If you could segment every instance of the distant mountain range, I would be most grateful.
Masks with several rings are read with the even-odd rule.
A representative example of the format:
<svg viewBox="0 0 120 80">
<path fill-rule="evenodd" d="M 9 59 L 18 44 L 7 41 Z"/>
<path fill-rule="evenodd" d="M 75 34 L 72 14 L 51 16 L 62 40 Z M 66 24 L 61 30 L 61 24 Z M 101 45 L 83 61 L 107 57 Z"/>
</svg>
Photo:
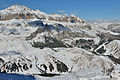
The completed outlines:
<svg viewBox="0 0 120 80">
<path fill-rule="evenodd" d="M 88 19 L 85 21 L 92 23 L 120 23 L 120 18 L 116 19 Z"/>
</svg>

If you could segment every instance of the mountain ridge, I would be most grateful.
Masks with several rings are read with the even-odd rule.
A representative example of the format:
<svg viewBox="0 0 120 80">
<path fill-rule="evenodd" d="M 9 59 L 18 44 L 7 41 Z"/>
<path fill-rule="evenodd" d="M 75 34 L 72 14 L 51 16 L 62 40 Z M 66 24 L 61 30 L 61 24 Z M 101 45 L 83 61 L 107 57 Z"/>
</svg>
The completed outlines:
<svg viewBox="0 0 120 80">
<path fill-rule="evenodd" d="M 9 7 L 6 9 L 0 11 L 0 20 L 4 20 L 17 19 L 35 19 L 33 18 L 41 19 L 45 19 L 53 21 L 67 22 L 71 22 L 76 23 L 74 22 L 83 23 L 86 21 L 84 20 L 79 18 L 73 15 L 70 16 L 66 15 L 54 14 L 50 14 L 50 15 L 45 13 L 38 10 L 32 10 L 24 6 L 15 4 L 16 5 L 13 5 Z"/>
</svg>

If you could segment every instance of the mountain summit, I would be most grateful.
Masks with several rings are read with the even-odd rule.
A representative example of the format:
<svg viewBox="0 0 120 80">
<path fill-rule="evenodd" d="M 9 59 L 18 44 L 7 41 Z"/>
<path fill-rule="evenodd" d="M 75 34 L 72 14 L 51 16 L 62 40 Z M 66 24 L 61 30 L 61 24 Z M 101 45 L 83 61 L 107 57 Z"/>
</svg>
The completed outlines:
<svg viewBox="0 0 120 80">
<path fill-rule="evenodd" d="M 41 12 L 38 10 L 35 11 L 28 8 L 24 6 L 15 4 L 16 5 L 11 5 L 13 6 L 9 7 L 6 9 L 0 11 L 0 20 L 5 20 L 18 19 L 31 19 L 36 18 L 36 15 L 39 14 L 46 14 L 42 12 Z"/>
<path fill-rule="evenodd" d="M 13 6 L 9 7 L 6 9 L 0 11 L 0 20 L 5 21 L 5 20 L 18 19 L 44 19 L 52 21 L 66 22 L 70 22 L 74 23 L 79 22 L 77 23 L 82 23 L 86 22 L 82 19 L 80 19 L 80 18 L 73 15 L 69 16 L 65 14 L 62 15 L 58 14 L 50 14 L 50 15 L 45 13 L 38 10 L 31 10 L 31 9 L 24 6 L 15 4 L 16 5 L 11 5 Z"/>
<path fill-rule="evenodd" d="M 24 6 L 15 4 L 16 5 L 13 5 L 4 10 L 0 11 L 1 14 L 3 11 L 4 14 L 11 13 L 26 13 L 24 12 L 28 13 L 29 11 L 29 14 L 31 10 L 32 12 L 32 10 Z"/>
</svg>

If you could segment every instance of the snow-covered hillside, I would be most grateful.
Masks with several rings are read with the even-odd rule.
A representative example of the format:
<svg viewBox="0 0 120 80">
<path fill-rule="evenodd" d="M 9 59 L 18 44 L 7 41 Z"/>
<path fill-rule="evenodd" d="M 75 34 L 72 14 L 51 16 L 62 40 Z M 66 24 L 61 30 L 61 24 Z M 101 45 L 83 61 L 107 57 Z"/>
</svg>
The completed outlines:
<svg viewBox="0 0 120 80">
<path fill-rule="evenodd" d="M 119 51 L 120 53 L 120 28 L 119 23 L 89 23 L 73 15 L 69 16 L 65 14 L 64 15 L 56 14 L 49 14 L 42 12 L 38 10 L 32 10 L 24 6 L 18 5 L 14 5 L 6 9 L 0 11 L 0 72 L 9 73 L 9 74 L 14 73 L 26 75 L 32 75 L 34 79 L 39 80 L 119 80 L 120 78 L 120 69 L 119 64 L 120 56 Z M 0 79 L 1 80 L 1 76 Z"/>
</svg>

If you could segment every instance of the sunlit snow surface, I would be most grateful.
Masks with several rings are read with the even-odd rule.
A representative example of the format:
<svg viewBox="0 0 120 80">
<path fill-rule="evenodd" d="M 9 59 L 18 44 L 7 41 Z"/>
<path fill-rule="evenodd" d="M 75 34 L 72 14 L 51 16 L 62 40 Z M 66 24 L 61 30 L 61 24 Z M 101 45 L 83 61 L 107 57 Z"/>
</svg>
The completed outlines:
<svg viewBox="0 0 120 80">
<path fill-rule="evenodd" d="M 82 39 L 87 40 L 91 39 L 96 43 L 94 44 L 99 44 L 99 43 L 101 39 L 96 35 L 102 33 L 107 33 L 115 36 L 119 35 L 119 33 L 111 32 L 113 31 L 108 29 L 108 25 L 113 24 L 111 23 L 81 23 L 76 23 L 64 22 L 44 20 L 32 19 L 22 19 L 20 20 L 14 19 L 6 21 L 0 21 L 0 67 L 2 71 L 6 70 L 8 74 L 4 73 L 0 73 L 0 80 L 120 80 L 120 73 L 119 75 L 120 69 L 120 65 L 115 63 L 106 56 L 111 54 L 116 58 L 120 58 L 120 41 L 118 40 L 114 40 L 112 41 L 108 44 L 104 43 L 98 46 L 96 50 L 94 51 L 96 51 L 103 46 L 106 50 L 106 52 L 102 54 L 96 53 L 95 55 L 92 51 L 93 49 L 88 50 L 75 46 L 67 48 L 62 47 L 52 48 L 46 47 L 42 49 L 38 48 L 32 46 L 31 43 L 36 42 L 40 42 L 45 43 L 45 39 L 44 36 L 48 36 L 55 37 L 59 38 L 59 34 L 58 36 L 57 33 L 61 33 L 63 31 L 71 31 L 68 35 L 74 31 L 77 35 L 78 33 L 82 36 L 78 37 L 69 37 L 69 36 L 62 39 L 61 41 L 68 44 L 73 45 L 76 40 Z M 20 13 L 23 9 L 23 13 L 29 13 L 38 15 L 43 14 L 47 16 L 47 14 L 39 11 L 34 11 L 22 6 L 15 5 L 16 7 L 17 8 L 13 7 L 15 6 L 9 7 L 13 9 L 7 9 L 0 11 L 1 14 L 8 13 Z M 7 70 L 7 68 L 3 66 L 4 61 L 9 66 L 11 67 L 11 64 L 18 63 L 20 60 L 20 64 L 27 65 L 29 69 L 25 70 L 13 71 Z M 57 71 L 57 67 L 56 63 L 58 60 L 58 63 L 62 62 L 68 67 L 68 71 L 64 72 Z M 30 40 L 26 40 L 26 38 L 35 32 L 38 28 L 46 29 L 45 30 L 45 31 L 34 36 L 34 38 Z M 50 74 L 58 74 L 55 76 L 41 76 L 39 75 L 44 73 L 45 68 L 40 65 L 43 64 L 47 66 L 46 72 Z M 52 70 L 51 72 L 49 66 L 51 63 L 54 68 L 53 72 Z M 60 15 L 54 14 L 56 15 L 50 15 L 55 18 L 58 17 L 63 17 Z M 114 70 L 111 72 L 108 70 L 114 67 Z M 120 26 L 115 27 L 118 29 Z M 56 24 L 60 24 L 57 27 Z M 50 42 L 54 42 L 51 39 Z M 31 63 L 32 67 L 30 68 Z M 75 34 L 70 34 L 73 35 Z"/>
<path fill-rule="evenodd" d="M 0 57 L 6 61 L 6 62 L 10 60 L 16 61 L 20 59 L 18 58 L 23 58 L 25 57 L 32 60 L 33 68 L 29 70 L 22 72 L 17 72 L 15 73 L 26 74 L 31 74 L 29 75 L 35 74 L 39 74 L 39 70 L 35 67 L 36 64 L 40 64 L 45 63 L 47 66 L 49 61 L 52 63 L 53 63 L 51 56 L 63 62 L 69 67 L 69 71 L 71 71 L 72 66 L 73 68 L 71 73 L 67 72 L 68 73 L 61 73 L 61 75 L 57 76 L 49 77 L 45 77 L 37 75 L 33 76 L 35 77 L 30 76 L 18 75 L 14 75 L 12 79 L 11 74 L 9 75 L 7 74 L 1 74 L 3 77 L 0 77 L 1 79 L 0 80 L 27 80 L 49 80 L 96 80 L 110 80 L 110 77 L 102 74 L 102 72 L 101 65 L 102 65 L 107 68 L 109 68 L 113 63 L 107 58 L 100 57 L 92 54 L 91 52 L 78 48 L 56 48 L 55 50 L 59 51 L 57 52 L 55 52 L 49 48 L 39 49 L 40 48 L 35 48 L 31 46 L 30 42 L 25 40 L 25 37 L 29 36 L 32 32 L 36 31 L 38 27 L 31 26 L 27 26 L 26 28 L 25 24 L 31 21 L 37 21 L 35 20 L 13 20 L 9 20 L 11 21 L 0 22 L 5 24 L 2 26 L 0 28 L 1 35 L 0 33 L 0 45 L 1 43 L 0 50 Z M 47 31 L 43 33 L 38 35 L 32 40 L 37 41 L 44 41 L 44 38 L 43 40 L 41 36 L 40 39 L 36 38 L 38 37 L 42 35 L 47 35 Z M 93 37 L 96 33 L 97 32 L 92 32 L 92 33 L 84 29 L 82 30 L 87 34 L 92 35 L 93 33 Z M 22 24 L 22 26 L 20 27 L 15 27 L 15 24 L 14 26 L 13 22 Z M 81 32 L 81 29 L 76 28 L 72 28 L 75 30 L 73 31 Z M 51 24 L 55 23 L 57 22 L 45 21 L 43 22 Z M 92 61 L 91 59 L 89 62 L 89 56 L 93 56 L 94 57 Z M 35 57 L 39 58 L 38 59 L 38 61 L 35 65 Z M 95 42 L 98 43 L 99 39 L 100 38 L 95 38 Z M 55 70 L 51 73 L 55 73 L 59 74 L 60 73 Z M 93 30 L 99 30 L 99 26 L 98 28 L 93 27 Z M 8 75 L 8 77 L 5 77 L 2 75 Z M 68 23 L 63 23 L 61 24 L 65 25 Z M 96 68 L 91 68 L 95 66 L 98 68 Z M 69 25 L 75 25 L 70 23 Z M 12 31 L 15 34 L 11 34 Z M 73 40 L 77 39 L 78 38 L 74 38 Z M 68 43 L 70 43 L 69 40 L 68 38 Z M 48 74 L 50 71 L 47 70 Z M 118 78 L 117 76 L 116 80 Z M 83 38 L 86 39 L 88 38 Z M 97 66 L 98 65 L 99 65 L 101 66 Z M 89 68 L 88 70 L 86 69 Z M 17 79 L 16 78 L 16 76 L 17 76 Z M 79 25 L 78 23 L 77 25 Z M 81 23 L 80 25 L 82 25 Z M 97 67 L 101 67 L 99 68 Z M 114 75 L 116 75 L 115 73 Z M 114 80 L 114 78 L 112 79 Z M 103 31 L 104 33 L 104 30 Z M 16 60 L 13 60 L 14 59 Z M 55 67 L 55 64 L 54 65 Z M 10 79 L 9 77 L 10 76 Z M 21 77 L 22 76 L 24 77 Z"/>
</svg>

